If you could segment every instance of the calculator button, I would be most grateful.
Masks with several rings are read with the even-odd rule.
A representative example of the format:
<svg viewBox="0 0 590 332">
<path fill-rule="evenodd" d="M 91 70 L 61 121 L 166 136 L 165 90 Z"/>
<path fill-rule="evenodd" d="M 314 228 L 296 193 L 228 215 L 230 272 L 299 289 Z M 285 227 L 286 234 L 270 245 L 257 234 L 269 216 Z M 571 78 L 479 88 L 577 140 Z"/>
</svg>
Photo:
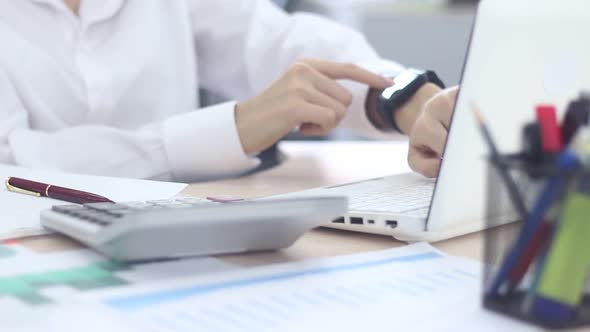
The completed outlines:
<svg viewBox="0 0 590 332">
<path fill-rule="evenodd" d="M 123 202 L 125 203 L 120 203 L 128 208 L 135 209 L 147 209 L 156 207 L 158 205 L 155 205 L 149 202 Z"/>
<path fill-rule="evenodd" d="M 178 204 L 174 204 L 166 206 L 166 208 L 177 209 L 185 208 L 189 208 L 193 206 L 192 204 L 180 203 L 176 203 Z"/>
<path fill-rule="evenodd" d="M 207 203 L 211 203 L 211 201 L 202 198 L 194 197 L 184 197 L 180 198 L 177 198 L 175 201 L 191 204 L 198 204 Z"/>
<path fill-rule="evenodd" d="M 106 215 L 103 213 L 98 211 L 90 210 L 86 210 L 82 211 L 77 211 L 73 213 L 73 215 L 81 219 L 90 220 L 92 220 L 100 217 Z"/>
<path fill-rule="evenodd" d="M 121 220 L 120 218 L 113 216 L 105 215 L 94 218 L 94 219 L 90 220 L 102 226 L 107 226 Z"/>
<path fill-rule="evenodd" d="M 115 203 L 102 202 L 100 203 L 88 203 L 84 204 L 84 206 L 94 210 L 107 211 L 115 210 L 126 209 L 129 207 L 127 205 Z"/>
<path fill-rule="evenodd" d="M 178 208 L 191 207 L 192 205 L 181 201 L 171 200 L 167 200 L 165 201 L 149 201 L 149 203 L 151 203 L 157 206 L 168 208 Z"/>
<path fill-rule="evenodd" d="M 208 196 L 206 199 L 213 202 L 222 203 L 229 203 L 233 202 L 244 201 L 244 199 L 231 196 L 223 195 L 219 196 Z"/>
<path fill-rule="evenodd" d="M 166 206 L 172 203 L 174 203 L 174 200 L 152 200 L 150 201 L 146 201 L 147 204 L 162 206 Z"/>
<path fill-rule="evenodd" d="M 57 212 L 60 213 L 66 214 L 70 214 L 74 212 L 86 210 L 83 206 L 79 205 L 58 205 L 56 206 L 52 206 L 52 210 Z"/>
<path fill-rule="evenodd" d="M 122 217 L 126 215 L 133 214 L 137 213 L 139 211 L 136 209 L 120 209 L 122 210 L 119 210 L 103 211 L 110 216 L 120 218 L 118 217 Z"/>
</svg>

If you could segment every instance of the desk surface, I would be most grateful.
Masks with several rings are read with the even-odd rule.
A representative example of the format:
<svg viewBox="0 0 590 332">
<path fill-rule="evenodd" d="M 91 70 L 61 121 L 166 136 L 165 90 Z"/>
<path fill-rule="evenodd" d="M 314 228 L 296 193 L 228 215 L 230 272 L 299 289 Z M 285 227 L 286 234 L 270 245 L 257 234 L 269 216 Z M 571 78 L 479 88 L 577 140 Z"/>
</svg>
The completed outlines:
<svg viewBox="0 0 590 332">
<path fill-rule="evenodd" d="M 183 193 L 198 196 L 207 196 L 224 194 L 247 198 L 253 198 L 330 185 L 410 171 L 406 161 L 407 146 L 406 142 L 283 142 L 281 148 L 288 156 L 288 160 L 276 168 L 246 177 L 194 184 L 186 188 Z M 328 229 L 316 229 L 306 234 L 292 246 L 281 251 L 221 256 L 223 260 L 241 265 L 256 265 L 291 261 L 308 258 L 356 253 L 402 246 L 406 244 L 391 237 Z M 434 244 L 435 247 L 449 254 L 471 258 L 480 259 L 483 247 L 481 233 L 476 233 Z M 26 240 L 23 244 L 47 250 L 76 245 L 61 237 L 50 236 Z"/>
<path fill-rule="evenodd" d="M 288 159 L 284 164 L 265 172 L 242 178 L 205 183 L 193 184 L 184 191 L 192 195 L 201 196 L 224 194 L 247 198 L 253 198 L 324 186 L 411 171 L 406 162 L 407 143 L 403 141 L 396 142 L 282 142 L 281 149 L 288 155 Z M 223 258 L 239 265 L 254 265 L 298 260 L 307 258 L 348 254 L 403 246 L 405 243 L 388 236 L 366 234 L 332 229 L 321 228 L 307 233 L 291 247 L 277 252 L 233 255 Z M 446 253 L 469 258 L 481 259 L 483 250 L 482 233 L 476 233 L 437 243 L 433 246 Z"/>
</svg>

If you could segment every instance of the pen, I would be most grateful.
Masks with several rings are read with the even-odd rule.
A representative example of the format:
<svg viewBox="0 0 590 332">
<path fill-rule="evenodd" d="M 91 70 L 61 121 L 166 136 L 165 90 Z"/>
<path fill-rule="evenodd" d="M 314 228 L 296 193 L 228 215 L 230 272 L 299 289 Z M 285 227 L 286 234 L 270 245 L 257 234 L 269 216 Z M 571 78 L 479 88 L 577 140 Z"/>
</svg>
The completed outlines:
<svg viewBox="0 0 590 332">
<path fill-rule="evenodd" d="M 507 187 L 511 199 L 516 209 L 523 220 L 527 219 L 527 210 L 516 184 L 504 166 L 499 166 L 498 171 L 500 176 Z M 476 104 L 472 105 L 474 115 L 481 133 L 490 151 L 491 156 L 494 161 L 500 161 L 500 155 L 483 117 Z"/>
<path fill-rule="evenodd" d="M 553 206 L 554 202 L 561 196 L 568 183 L 566 174 L 575 170 L 579 167 L 579 162 L 577 156 L 569 150 L 564 150 L 557 159 L 555 168 L 556 172 L 545 184 L 527 219 L 526 219 L 514 244 L 514 247 L 509 250 L 498 272 L 491 285 L 488 295 L 493 296 L 499 295 L 499 291 L 506 279 L 519 261 L 522 254 L 539 228 L 545 221 L 544 217 L 549 209 Z"/>
<path fill-rule="evenodd" d="M 5 182 L 7 190 L 17 193 L 26 194 L 39 197 L 47 197 L 79 204 L 90 203 L 108 202 L 115 203 L 107 198 L 102 196 L 82 191 L 52 185 L 14 177 L 10 177 Z"/>
</svg>

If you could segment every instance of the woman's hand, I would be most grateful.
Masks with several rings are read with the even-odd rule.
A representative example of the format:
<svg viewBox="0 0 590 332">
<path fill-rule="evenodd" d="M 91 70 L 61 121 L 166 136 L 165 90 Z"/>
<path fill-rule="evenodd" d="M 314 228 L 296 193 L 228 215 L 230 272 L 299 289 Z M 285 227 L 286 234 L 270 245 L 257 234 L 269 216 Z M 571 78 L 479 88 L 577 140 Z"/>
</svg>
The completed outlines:
<svg viewBox="0 0 590 332">
<path fill-rule="evenodd" d="M 411 168 L 415 171 L 427 177 L 437 177 L 442 160 L 444 146 L 447 138 L 448 130 L 458 91 L 458 87 L 454 87 L 442 91 L 433 96 L 430 100 L 425 103 L 422 111 L 413 124 L 409 133 L 410 143 L 410 148 L 408 154 L 408 161 Z"/>
<path fill-rule="evenodd" d="M 294 64 L 285 74 L 259 95 L 236 106 L 236 123 L 244 151 L 249 154 L 259 152 L 275 143 L 295 128 L 299 127 L 302 134 L 308 136 L 318 136 L 325 135 L 335 128 L 344 117 L 353 97 L 350 92 L 335 80 L 340 79 L 346 79 L 366 84 L 375 88 L 382 89 L 394 84 L 391 80 L 363 69 L 353 64 L 307 59 Z"/>
</svg>

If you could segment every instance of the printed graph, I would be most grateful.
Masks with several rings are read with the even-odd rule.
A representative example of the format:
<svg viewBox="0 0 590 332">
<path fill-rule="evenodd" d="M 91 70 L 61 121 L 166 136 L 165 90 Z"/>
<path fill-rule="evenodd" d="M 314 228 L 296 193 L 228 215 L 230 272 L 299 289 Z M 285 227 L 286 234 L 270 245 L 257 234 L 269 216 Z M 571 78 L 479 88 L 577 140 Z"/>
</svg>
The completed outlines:
<svg viewBox="0 0 590 332">
<path fill-rule="evenodd" d="M 17 254 L 16 250 L 13 249 L 8 246 L 4 246 L 0 245 L 0 259 L 5 258 L 7 258 L 15 256 Z"/>
<path fill-rule="evenodd" d="M 79 267 L 46 271 L 38 273 L 19 274 L 7 277 L 0 277 L 0 298 L 8 296 L 13 297 L 27 304 L 35 306 L 53 303 L 52 299 L 43 295 L 42 290 L 46 288 L 57 286 L 65 286 L 80 291 L 86 291 L 106 288 L 128 284 L 128 281 L 117 276 L 116 272 L 131 269 L 127 266 L 109 261 L 93 262 L 85 266 Z M 0 247 L 0 260 L 4 254 L 6 255 L 14 255 L 14 250 L 11 254 L 10 248 L 4 247 Z"/>
<path fill-rule="evenodd" d="M 406 312 L 410 306 L 423 306 L 424 298 L 434 303 L 438 301 L 449 303 L 464 298 L 463 289 L 467 290 L 469 296 L 474 295 L 469 290 L 479 283 L 478 269 L 468 268 L 451 263 L 438 253 L 430 253 L 353 263 L 282 271 L 278 273 L 167 288 L 105 299 L 106 304 L 131 316 L 145 328 L 160 332 L 229 331 L 273 331 L 291 328 L 298 330 L 321 327 L 332 328 L 340 322 L 349 321 L 360 313 L 375 315 L 370 319 L 363 316 L 365 328 L 366 321 L 377 322 L 396 312 Z M 396 317 L 398 321 L 422 318 L 418 317 Z M 409 310 L 418 313 L 422 310 Z"/>
</svg>

